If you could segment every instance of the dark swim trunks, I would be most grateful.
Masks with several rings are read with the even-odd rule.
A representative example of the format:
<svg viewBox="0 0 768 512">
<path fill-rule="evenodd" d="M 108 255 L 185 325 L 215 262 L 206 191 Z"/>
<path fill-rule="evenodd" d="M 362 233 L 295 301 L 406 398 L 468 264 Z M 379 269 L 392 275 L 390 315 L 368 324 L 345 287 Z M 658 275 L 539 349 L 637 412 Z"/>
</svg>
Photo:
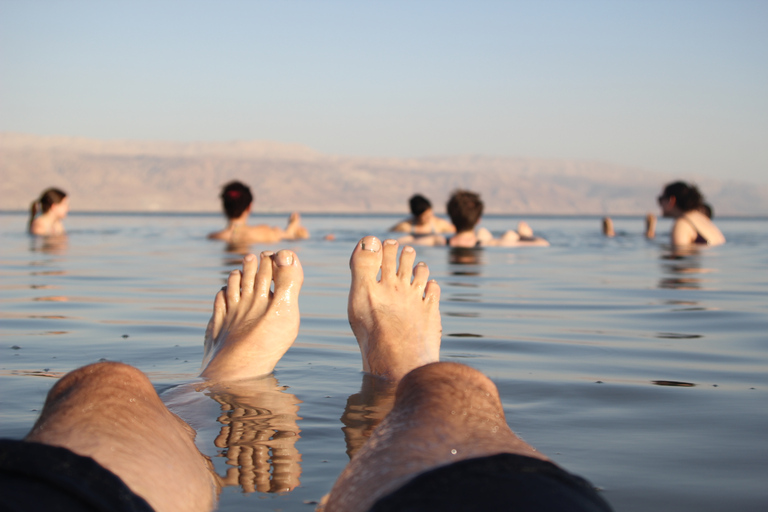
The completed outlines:
<svg viewBox="0 0 768 512">
<path fill-rule="evenodd" d="M 89 457 L 83 457 L 63 448 L 36 443 L 6 440 L 0 440 L 0 512 L 42 511 L 50 512 L 65 511 L 134 512 L 149 512 L 153 510 L 145 500 L 132 492 L 122 480 Z"/>
<path fill-rule="evenodd" d="M 378 500 L 369 512 L 463 511 L 472 510 L 492 511 L 497 510 L 512 510 L 516 512 L 541 511 L 578 511 L 611 512 L 611 506 L 598 495 L 593 486 L 583 479 L 568 472 L 549 462 L 514 454 L 501 454 L 487 457 L 464 460 L 423 473 L 392 493 Z"/>
</svg>

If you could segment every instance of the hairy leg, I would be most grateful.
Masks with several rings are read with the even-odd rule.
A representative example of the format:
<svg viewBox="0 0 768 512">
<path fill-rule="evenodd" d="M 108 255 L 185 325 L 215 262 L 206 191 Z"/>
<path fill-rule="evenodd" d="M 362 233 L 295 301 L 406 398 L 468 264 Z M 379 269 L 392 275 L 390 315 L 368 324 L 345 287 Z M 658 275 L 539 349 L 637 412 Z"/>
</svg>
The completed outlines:
<svg viewBox="0 0 768 512">
<path fill-rule="evenodd" d="M 326 510 L 336 512 L 366 511 L 380 498 L 397 489 L 416 476 L 428 470 L 462 460 L 502 453 L 511 453 L 547 460 L 544 456 L 516 436 L 507 425 L 499 396 L 494 384 L 480 372 L 464 365 L 444 362 L 431 364 L 415 369 L 403 378 L 398 386 L 394 407 L 339 477 L 327 500 Z"/>
<path fill-rule="evenodd" d="M 41 415 L 25 440 L 66 448 L 80 455 L 90 457 L 117 475 L 137 494 L 143 497 L 156 511 L 209 511 L 215 506 L 217 491 L 210 463 L 197 449 L 194 443 L 194 431 L 164 406 L 147 377 L 137 369 L 121 363 L 101 362 L 72 371 L 57 382 L 49 392 Z"/>
</svg>

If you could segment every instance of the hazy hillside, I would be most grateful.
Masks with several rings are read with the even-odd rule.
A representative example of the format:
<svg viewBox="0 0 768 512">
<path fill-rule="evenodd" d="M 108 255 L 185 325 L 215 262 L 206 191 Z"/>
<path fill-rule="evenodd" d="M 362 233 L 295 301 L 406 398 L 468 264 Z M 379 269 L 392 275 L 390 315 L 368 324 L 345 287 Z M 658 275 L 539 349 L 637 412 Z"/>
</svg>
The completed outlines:
<svg viewBox="0 0 768 512">
<path fill-rule="evenodd" d="M 410 159 L 357 158 L 322 154 L 302 146 L 263 141 L 245 141 L 210 143 L 184 143 L 137 141 L 108 141 L 63 137 L 42 137 L 14 134 L 0 134 L 0 210 L 25 209 L 44 187 L 57 186 L 69 192 L 74 210 L 149 211 L 219 211 L 218 193 L 222 183 L 238 178 L 252 186 L 257 198 L 256 211 L 349 212 L 404 212 L 408 196 L 417 191 L 430 197 L 440 211 L 451 190 L 462 187 L 481 192 L 489 213 L 586 214 L 637 214 L 658 210 L 654 200 L 665 182 L 678 178 L 599 162 L 463 156 Z M 768 215 L 768 186 L 700 179 L 698 183 L 719 215 Z"/>
</svg>

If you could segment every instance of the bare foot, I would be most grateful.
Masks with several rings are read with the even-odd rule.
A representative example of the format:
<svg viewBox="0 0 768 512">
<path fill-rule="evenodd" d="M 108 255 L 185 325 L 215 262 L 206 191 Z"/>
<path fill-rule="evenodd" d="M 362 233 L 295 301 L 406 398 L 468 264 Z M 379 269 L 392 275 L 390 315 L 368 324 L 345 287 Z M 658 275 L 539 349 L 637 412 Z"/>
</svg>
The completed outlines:
<svg viewBox="0 0 768 512">
<path fill-rule="evenodd" d="M 309 238 L 309 233 L 307 229 L 301 224 L 301 217 L 298 212 L 294 212 L 290 215 L 288 224 L 285 231 L 287 238 L 294 239 L 304 239 Z"/>
<path fill-rule="evenodd" d="M 534 234 L 533 231 L 528 224 L 524 221 L 519 221 L 517 228 L 517 232 L 521 238 L 533 238 Z"/>
<path fill-rule="evenodd" d="M 610 217 L 604 217 L 602 221 L 602 227 L 603 235 L 607 237 L 615 237 L 615 232 L 612 220 Z"/>
<path fill-rule="evenodd" d="M 657 220 L 655 215 L 649 212 L 646 217 L 646 227 L 645 236 L 650 239 L 654 238 L 655 234 L 656 224 Z"/>
<path fill-rule="evenodd" d="M 282 250 L 274 254 L 268 251 L 260 253 L 260 263 L 252 253 L 244 257 L 242 270 L 233 271 L 229 276 L 227 286 L 217 293 L 212 317 L 206 330 L 202 377 L 215 381 L 236 380 L 270 373 L 297 337 L 300 320 L 299 315 L 298 297 L 303 280 L 303 271 L 297 256 L 290 250 Z M 274 292 L 270 291 L 271 281 L 274 281 Z"/>
<path fill-rule="evenodd" d="M 403 248 L 397 269 L 398 243 L 394 240 L 386 240 L 383 244 L 376 237 L 367 236 L 360 241 L 353 252 L 350 262 L 352 278 L 348 306 L 348 315 L 351 327 L 360 347 L 364 371 L 398 382 L 410 370 L 438 360 L 442 329 L 439 308 L 440 288 L 434 280 L 428 281 L 429 271 L 425 263 L 420 263 L 414 268 L 416 253 L 412 247 L 407 246 Z M 376 280 L 380 269 L 382 278 Z"/>
</svg>

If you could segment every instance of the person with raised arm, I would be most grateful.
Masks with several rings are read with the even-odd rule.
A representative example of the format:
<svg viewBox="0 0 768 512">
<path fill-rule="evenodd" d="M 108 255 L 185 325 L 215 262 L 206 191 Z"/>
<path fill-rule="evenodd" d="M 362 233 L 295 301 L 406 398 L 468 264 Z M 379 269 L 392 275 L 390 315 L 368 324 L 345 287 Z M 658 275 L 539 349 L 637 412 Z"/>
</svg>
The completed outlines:
<svg viewBox="0 0 768 512">
<path fill-rule="evenodd" d="M 227 219 L 227 225 L 224 229 L 209 234 L 207 238 L 225 241 L 232 245 L 247 245 L 255 243 L 274 243 L 283 240 L 292 240 L 305 239 L 309 237 L 309 232 L 301 223 L 300 215 L 296 212 L 291 214 L 285 229 L 264 224 L 248 225 L 247 221 L 250 214 L 254 197 L 249 187 L 238 181 L 231 181 L 224 186 L 221 193 L 222 206 Z"/>
</svg>

